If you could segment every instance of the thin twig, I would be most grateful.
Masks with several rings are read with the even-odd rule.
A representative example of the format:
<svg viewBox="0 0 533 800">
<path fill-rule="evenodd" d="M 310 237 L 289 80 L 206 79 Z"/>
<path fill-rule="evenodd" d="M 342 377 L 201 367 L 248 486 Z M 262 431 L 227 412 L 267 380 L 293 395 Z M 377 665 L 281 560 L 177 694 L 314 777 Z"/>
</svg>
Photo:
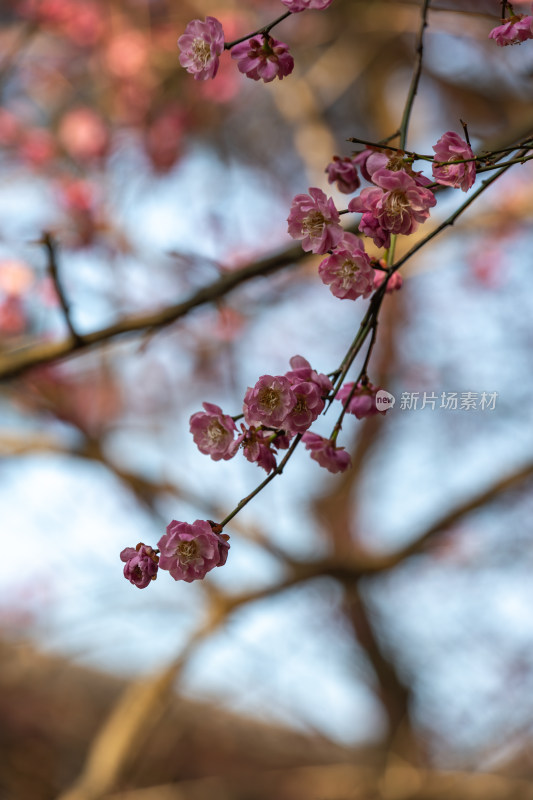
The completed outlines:
<svg viewBox="0 0 533 800">
<path fill-rule="evenodd" d="M 46 250 L 48 258 L 48 271 L 51 278 L 62 309 L 66 324 L 74 343 L 74 347 L 78 348 L 83 345 L 83 339 L 73 325 L 70 307 L 60 279 L 57 258 L 56 244 L 52 236 L 49 232 L 43 232 L 42 242 Z"/>
</svg>

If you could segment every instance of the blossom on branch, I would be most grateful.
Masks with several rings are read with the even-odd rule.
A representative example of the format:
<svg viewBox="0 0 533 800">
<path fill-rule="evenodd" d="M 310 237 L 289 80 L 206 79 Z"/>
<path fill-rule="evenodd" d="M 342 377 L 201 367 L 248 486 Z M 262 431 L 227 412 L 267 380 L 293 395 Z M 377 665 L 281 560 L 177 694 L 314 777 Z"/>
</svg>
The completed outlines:
<svg viewBox="0 0 533 800">
<path fill-rule="evenodd" d="M 281 0 L 284 5 L 293 13 L 297 13 L 306 10 L 310 9 L 323 10 L 329 7 L 334 0 Z"/>
<path fill-rule="evenodd" d="M 513 15 L 501 25 L 494 28 L 490 31 L 488 38 L 494 39 L 499 46 L 506 46 L 515 44 L 519 44 L 528 39 L 533 38 L 533 17 L 521 14 Z"/>
<path fill-rule="evenodd" d="M 379 388 L 368 382 L 359 382 L 346 408 L 347 412 L 355 415 L 357 419 L 373 416 L 378 413 L 385 415 L 386 410 L 382 411 L 378 410 L 376 403 L 376 396 Z M 352 391 L 354 382 L 344 384 L 335 398 L 345 404 Z"/>
<path fill-rule="evenodd" d="M 372 176 L 372 180 L 379 188 L 364 189 L 359 196 L 352 199 L 348 205 L 350 211 L 361 212 L 363 216 L 359 226 L 361 231 L 372 238 L 378 247 L 388 247 L 390 243 L 390 234 L 410 235 L 429 217 L 429 208 L 436 204 L 436 198 L 430 190 L 421 186 L 404 170 L 393 172 L 387 169 L 378 169 Z"/>
<path fill-rule="evenodd" d="M 349 232 L 345 232 L 342 240 L 334 252 L 321 262 L 318 269 L 320 277 L 324 284 L 328 285 L 333 295 L 341 299 L 349 299 L 354 300 L 360 297 L 367 298 L 374 289 L 374 271 L 371 266 L 370 258 L 365 251 L 360 238 Z"/>
<path fill-rule="evenodd" d="M 237 45 L 232 49 L 231 57 L 236 60 L 239 71 L 254 80 L 272 81 L 277 77 L 281 80 L 292 72 L 294 67 L 294 61 L 286 44 L 275 39 L 268 35 L 257 35 Z"/>
<path fill-rule="evenodd" d="M 338 448 L 332 440 L 320 436 L 311 432 L 306 432 L 302 438 L 306 448 L 311 452 L 311 457 L 321 466 L 327 469 L 332 473 L 343 472 L 351 466 L 351 458 L 344 448 Z"/>
<path fill-rule="evenodd" d="M 280 376 L 262 375 L 254 387 L 249 387 L 244 397 L 243 410 L 245 420 L 248 425 L 265 425 L 277 429 L 281 428 L 284 420 L 288 413 L 295 406 L 296 399 L 290 383 L 286 377 Z"/>
<path fill-rule="evenodd" d="M 292 369 L 284 375 L 293 385 L 305 381 L 310 381 L 314 383 L 320 388 L 322 397 L 326 397 L 333 387 L 329 378 L 323 373 L 318 373 L 313 370 L 309 362 L 303 356 L 296 355 L 290 358 L 290 365 Z"/>
<path fill-rule="evenodd" d="M 264 430 L 251 425 L 248 429 L 241 423 L 242 434 L 237 438 L 237 444 L 242 447 L 243 453 L 246 459 L 252 463 L 255 463 L 269 473 L 277 467 L 276 456 L 276 451 L 273 440 L 275 435 L 270 431 Z"/>
<path fill-rule="evenodd" d="M 328 184 L 336 183 L 339 191 L 345 194 L 350 194 L 356 191 L 360 185 L 360 181 L 354 160 L 350 157 L 341 158 L 338 156 L 333 156 L 333 160 L 328 165 L 325 171 L 328 175 Z"/>
<path fill-rule="evenodd" d="M 216 18 L 207 16 L 204 23 L 200 20 L 194 20 L 188 23 L 184 33 L 178 40 L 178 46 L 181 51 L 179 59 L 182 66 L 186 68 L 189 73 L 193 74 L 196 80 L 205 80 L 216 77 L 219 65 L 219 57 L 224 49 L 224 32 L 221 24 Z"/>
<path fill-rule="evenodd" d="M 190 428 L 194 441 L 201 452 L 208 455 L 215 461 L 222 459 L 229 460 L 235 455 L 237 444 L 234 440 L 234 434 L 237 429 L 234 421 L 231 416 L 223 414 L 222 410 L 219 406 L 203 402 L 204 412 L 197 412 L 190 417 Z"/>
<path fill-rule="evenodd" d="M 189 582 L 204 578 L 207 572 L 218 566 L 222 566 L 226 563 L 229 546 L 226 535 L 215 532 L 216 526 L 205 520 L 197 520 L 192 524 L 174 520 L 167 526 L 166 533 L 157 544 L 161 552 L 159 563 L 161 569 L 168 570 L 174 579 Z"/>
<path fill-rule="evenodd" d="M 121 561 L 125 562 L 124 571 L 124 577 L 139 588 L 146 588 L 157 576 L 159 558 L 154 550 L 149 546 L 139 543 L 135 548 L 129 547 L 124 549 L 120 554 Z"/>
<path fill-rule="evenodd" d="M 432 169 L 434 179 L 440 184 L 460 188 L 464 191 L 468 191 L 475 181 L 476 173 L 475 161 L 464 161 L 464 159 L 473 159 L 475 156 L 469 144 L 453 131 L 447 131 L 432 148 L 435 152 L 435 161 L 442 162 L 458 161 L 462 163 L 439 165 L 434 163 Z"/>
<path fill-rule="evenodd" d="M 299 194 L 294 197 L 288 219 L 288 232 L 294 239 L 303 239 L 302 246 L 304 251 L 320 254 L 336 247 L 342 238 L 343 232 L 339 214 L 332 199 L 327 197 L 324 192 L 317 188 L 309 188 L 309 194 Z"/>
</svg>

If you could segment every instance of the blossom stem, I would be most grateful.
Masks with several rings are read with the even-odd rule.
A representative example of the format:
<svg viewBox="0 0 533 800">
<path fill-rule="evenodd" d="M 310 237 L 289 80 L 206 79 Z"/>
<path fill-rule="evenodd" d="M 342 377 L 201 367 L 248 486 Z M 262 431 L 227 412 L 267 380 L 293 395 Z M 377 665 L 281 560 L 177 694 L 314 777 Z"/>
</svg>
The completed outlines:
<svg viewBox="0 0 533 800">
<path fill-rule="evenodd" d="M 400 148 L 404 149 L 406 144 L 409 122 L 414 101 L 417 92 L 422 69 L 423 53 L 423 41 L 424 31 L 427 25 L 427 19 L 429 7 L 431 0 L 424 0 L 421 11 L 421 21 L 416 49 L 417 55 L 417 59 L 405 106 L 400 128 Z"/>
<path fill-rule="evenodd" d="M 302 434 L 298 434 L 282 461 L 276 467 L 251 493 L 241 500 L 238 504 L 220 523 L 222 529 L 227 524 L 264 488 L 278 475 L 282 473 L 285 466 L 295 450 L 300 441 Z"/>
<path fill-rule="evenodd" d="M 261 34 L 266 35 L 270 32 L 270 30 L 293 13 L 293 12 L 289 10 L 283 14 L 272 22 L 254 32 L 248 34 L 231 42 L 224 43 L 224 49 L 229 50 L 238 44 L 247 40 Z"/>
</svg>

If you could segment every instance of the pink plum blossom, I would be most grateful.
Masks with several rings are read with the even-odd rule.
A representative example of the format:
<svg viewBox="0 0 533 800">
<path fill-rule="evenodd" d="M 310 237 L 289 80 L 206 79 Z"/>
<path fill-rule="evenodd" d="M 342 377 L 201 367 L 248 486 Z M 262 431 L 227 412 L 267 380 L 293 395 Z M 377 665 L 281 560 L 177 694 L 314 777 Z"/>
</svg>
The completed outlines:
<svg viewBox="0 0 533 800">
<path fill-rule="evenodd" d="M 120 554 L 121 561 L 125 562 L 124 571 L 124 577 L 139 588 L 146 588 L 157 576 L 159 558 L 154 550 L 149 546 L 139 543 L 135 548 L 129 547 L 124 549 Z"/>
<path fill-rule="evenodd" d="M 293 385 L 305 381 L 310 381 L 314 383 L 320 388 L 322 397 L 325 397 L 331 390 L 333 386 L 329 378 L 325 374 L 321 373 L 320 374 L 313 370 L 309 362 L 303 356 L 296 355 L 291 358 L 289 364 L 293 368 L 284 375 Z"/>
<path fill-rule="evenodd" d="M 294 62 L 287 45 L 267 35 L 257 35 L 235 46 L 232 50 L 231 57 L 239 61 L 237 65 L 240 72 L 257 81 L 262 79 L 265 83 L 271 81 L 277 77 L 281 80 L 292 72 L 294 67 Z"/>
<path fill-rule="evenodd" d="M 306 449 L 310 450 L 312 458 L 321 466 L 333 473 L 343 472 L 351 466 L 351 458 L 344 448 L 338 448 L 332 440 L 320 436 L 312 432 L 308 432 L 303 435 L 302 440 L 304 442 Z"/>
<path fill-rule="evenodd" d="M 494 28 L 490 31 L 488 38 L 494 39 L 499 46 L 506 46 L 515 44 L 519 44 L 528 39 L 533 38 L 533 16 L 517 15 L 513 15 L 501 25 Z"/>
<path fill-rule="evenodd" d="M 386 248 L 390 247 L 390 235 L 389 231 L 384 229 L 380 223 L 379 214 L 384 193 L 382 189 L 376 187 L 363 189 L 359 195 L 351 200 L 348 205 L 348 210 L 363 213 L 359 225 L 359 230 L 365 235 L 373 239 L 376 246 Z"/>
<path fill-rule="evenodd" d="M 161 552 L 159 563 L 161 569 L 168 570 L 174 579 L 189 582 L 204 578 L 207 572 L 218 566 L 223 566 L 226 562 L 229 546 L 227 539 L 223 534 L 216 533 L 211 523 L 205 520 L 197 520 L 191 524 L 174 520 L 167 526 L 166 533 L 157 544 Z"/>
<path fill-rule="evenodd" d="M 285 417 L 294 406 L 296 399 L 289 380 L 285 377 L 264 375 L 257 382 L 254 387 L 249 387 L 244 397 L 243 410 L 246 423 L 253 426 L 264 425 L 277 429 L 281 428 Z"/>
<path fill-rule="evenodd" d="M 303 239 L 302 244 L 303 250 L 315 253 L 324 253 L 337 246 L 343 235 L 343 230 L 340 224 L 340 217 L 332 199 L 327 197 L 319 188 L 309 188 L 309 194 L 299 194 L 294 197 L 288 219 L 288 232 L 294 239 Z"/>
<path fill-rule="evenodd" d="M 448 131 L 441 137 L 433 147 L 435 154 L 435 161 L 444 162 L 459 161 L 464 163 L 440 165 L 434 163 L 432 169 L 434 179 L 440 184 L 460 188 L 464 191 L 468 191 L 475 181 L 476 173 L 475 161 L 463 162 L 464 159 L 474 159 L 474 154 L 467 142 L 454 132 Z"/>
<path fill-rule="evenodd" d="M 196 80 L 205 80 L 216 77 L 219 65 L 219 57 L 224 49 L 224 32 L 221 24 L 216 18 L 207 16 L 204 23 L 200 20 L 192 20 L 186 27 L 185 32 L 178 40 L 178 46 L 181 51 L 179 59 L 182 66 L 193 75 Z"/>
<path fill-rule="evenodd" d="M 334 0 L 282 0 L 282 2 L 292 13 L 296 13 L 310 9 L 323 10 L 329 7 Z"/>
<path fill-rule="evenodd" d="M 388 294 L 401 289 L 403 284 L 403 279 L 400 273 L 396 270 L 389 279 L 385 290 Z M 381 270 L 374 270 L 374 288 L 377 289 L 382 285 L 386 277 L 387 273 Z"/>
<path fill-rule="evenodd" d="M 307 430 L 323 410 L 325 405 L 320 388 L 317 384 L 311 381 L 303 381 L 299 383 L 293 384 L 292 389 L 295 396 L 295 404 L 283 421 L 283 428 L 291 434 L 302 433 Z"/>
<path fill-rule="evenodd" d="M 203 402 L 204 412 L 197 412 L 190 417 L 190 430 L 193 435 L 193 439 L 201 452 L 208 455 L 215 461 L 222 459 L 229 460 L 235 455 L 237 445 L 233 437 L 237 429 L 234 421 L 231 416 L 223 414 L 222 410 L 219 406 Z"/>
<path fill-rule="evenodd" d="M 392 172 L 405 171 L 419 185 L 426 186 L 431 183 L 430 179 L 425 176 L 420 172 L 414 171 L 410 162 L 405 160 L 405 154 L 401 151 L 397 151 L 385 150 L 377 151 L 372 148 L 367 148 L 366 150 L 359 153 L 353 158 L 354 162 L 358 165 L 365 180 L 376 183 L 373 178 L 374 173 L 384 169 Z"/>
<path fill-rule="evenodd" d="M 334 252 L 322 261 L 318 269 L 320 277 L 324 284 L 328 285 L 332 293 L 338 298 L 355 300 L 359 297 L 367 298 L 374 289 L 374 271 L 371 266 L 370 258 L 366 253 L 360 238 L 351 233 L 346 232 Z"/>
<path fill-rule="evenodd" d="M 333 160 L 328 165 L 325 171 L 328 175 L 328 183 L 332 184 L 336 182 L 338 190 L 345 194 L 350 194 L 356 191 L 360 184 L 357 168 L 353 158 L 349 157 L 340 158 L 339 156 L 333 156 Z"/>
<path fill-rule="evenodd" d="M 414 232 L 429 216 L 429 208 L 436 204 L 435 196 L 430 190 L 419 185 L 403 170 L 393 172 L 387 169 L 380 169 L 373 173 L 372 180 L 380 189 L 364 189 L 358 197 L 352 199 L 348 205 L 349 210 L 364 213 L 359 228 L 373 238 L 376 245 L 388 247 L 387 233 L 408 235 Z"/>
<path fill-rule="evenodd" d="M 373 416 L 378 413 L 385 414 L 387 411 L 378 411 L 376 404 L 376 395 L 379 389 L 368 381 L 367 383 L 359 382 L 349 402 L 346 411 L 355 415 L 357 419 Z M 348 399 L 354 385 L 353 381 L 344 385 L 336 395 L 336 399 L 340 401 L 344 404 Z"/>
<path fill-rule="evenodd" d="M 251 426 L 247 429 L 241 424 L 242 433 L 238 438 L 237 442 L 242 448 L 244 455 L 249 462 L 256 463 L 268 473 L 277 467 L 276 456 L 276 452 L 272 441 L 274 435 L 271 431 L 267 431 Z M 282 437 L 276 437 L 276 445 L 277 439 Z"/>
</svg>

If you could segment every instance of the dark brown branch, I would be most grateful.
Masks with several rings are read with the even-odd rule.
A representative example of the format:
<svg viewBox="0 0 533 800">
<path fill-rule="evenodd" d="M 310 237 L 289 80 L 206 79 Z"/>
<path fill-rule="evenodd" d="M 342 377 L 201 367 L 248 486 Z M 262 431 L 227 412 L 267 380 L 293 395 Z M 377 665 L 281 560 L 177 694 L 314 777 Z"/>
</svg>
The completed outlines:
<svg viewBox="0 0 533 800">
<path fill-rule="evenodd" d="M 82 343 L 81 337 L 75 329 L 72 320 L 70 306 L 66 297 L 59 275 L 56 247 L 55 241 L 49 232 L 43 232 L 42 242 L 48 255 L 48 270 L 61 306 L 66 324 L 75 346 L 79 347 Z"/>
<path fill-rule="evenodd" d="M 119 337 L 154 329 L 160 329 L 187 315 L 191 310 L 214 301 L 227 294 L 240 285 L 254 278 L 269 275 L 279 270 L 296 264 L 308 255 L 297 244 L 276 255 L 259 260 L 245 267 L 227 272 L 214 282 L 198 290 L 183 302 L 168 306 L 158 311 L 128 316 L 114 324 L 88 334 L 68 338 L 58 342 L 44 342 L 0 356 L 0 380 L 11 379 L 34 367 L 72 356 L 96 346 Z"/>
</svg>

